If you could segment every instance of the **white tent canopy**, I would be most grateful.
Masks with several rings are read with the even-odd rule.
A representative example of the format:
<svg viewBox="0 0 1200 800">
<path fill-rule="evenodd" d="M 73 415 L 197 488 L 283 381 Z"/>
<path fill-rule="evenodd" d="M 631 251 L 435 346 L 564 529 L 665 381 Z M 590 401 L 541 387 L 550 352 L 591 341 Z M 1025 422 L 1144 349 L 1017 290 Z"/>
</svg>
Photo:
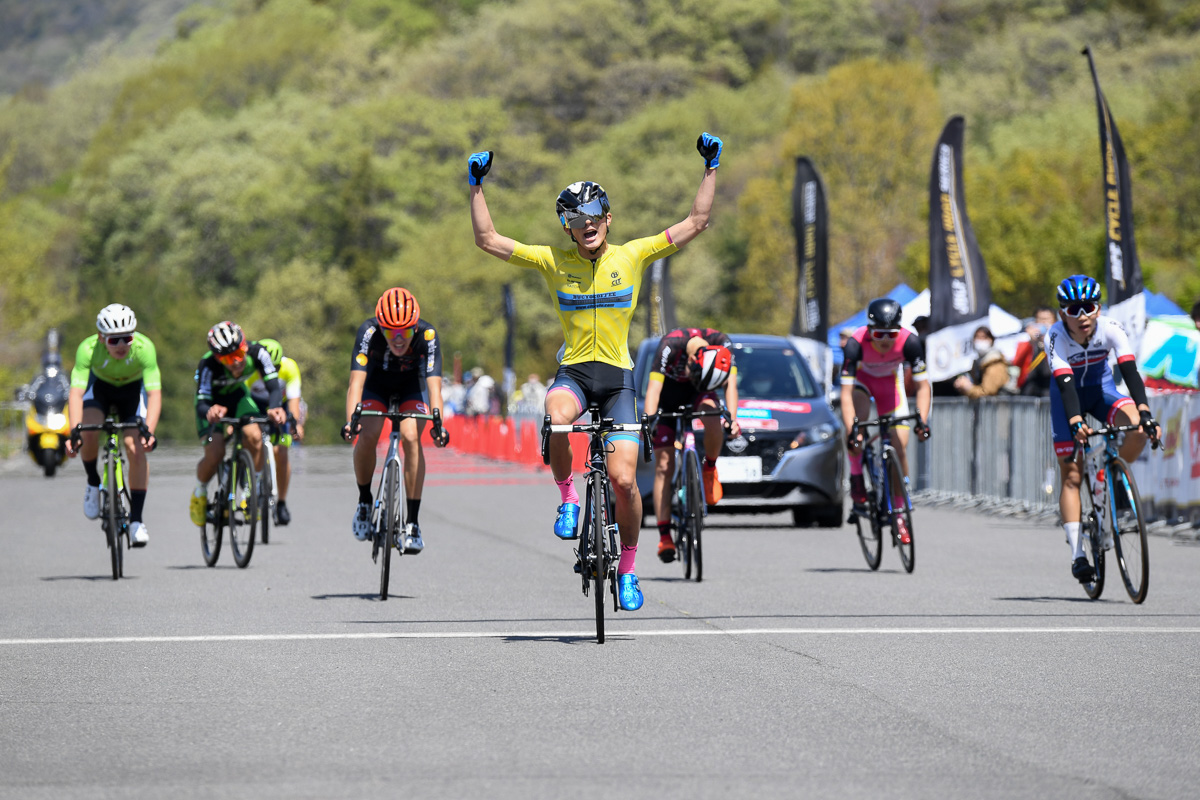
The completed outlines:
<svg viewBox="0 0 1200 800">
<path fill-rule="evenodd" d="M 993 303 L 989 310 L 988 325 L 996 339 L 1023 332 L 1021 320 Z M 902 324 L 911 327 L 916 317 L 930 314 L 930 294 L 928 289 L 924 289 L 908 303 L 902 306 Z"/>
</svg>

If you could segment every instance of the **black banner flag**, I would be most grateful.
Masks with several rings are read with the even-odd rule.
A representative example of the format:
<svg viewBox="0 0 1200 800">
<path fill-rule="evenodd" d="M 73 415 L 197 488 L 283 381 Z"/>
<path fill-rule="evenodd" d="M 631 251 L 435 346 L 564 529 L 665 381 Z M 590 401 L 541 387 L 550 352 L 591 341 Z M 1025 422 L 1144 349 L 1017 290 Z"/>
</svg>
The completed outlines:
<svg viewBox="0 0 1200 800">
<path fill-rule="evenodd" d="M 1109 314 L 1119 319 L 1126 327 L 1135 349 L 1145 327 L 1145 312 L 1142 275 L 1134 237 L 1131 185 L 1129 167 L 1120 135 L 1100 86 L 1090 47 L 1085 47 L 1081 53 L 1087 57 L 1095 89 L 1099 126 L 1099 136 L 1104 188 L 1106 298 L 1109 305 Z"/>
<path fill-rule="evenodd" d="M 503 287 L 503 311 L 505 322 L 504 361 L 502 388 L 505 400 L 511 396 L 515 388 L 515 373 L 514 362 L 516 314 L 515 305 L 511 285 L 506 283 Z"/>
<path fill-rule="evenodd" d="M 929 192 L 930 296 L 930 334 L 926 339 L 927 358 L 930 380 L 942 380 L 969 370 L 975 355 L 972 344 L 974 330 L 988 321 L 992 297 L 987 271 L 967 214 L 963 176 L 963 142 L 965 122 L 961 116 L 954 116 L 946 124 L 933 155 Z"/>
<path fill-rule="evenodd" d="M 647 324 L 646 333 L 647 337 L 661 336 L 676 328 L 674 300 L 669 277 L 669 259 L 663 258 L 652 263 L 649 269 L 649 279 L 647 283 Z"/>
<path fill-rule="evenodd" d="M 808 157 L 797 157 L 792 199 L 792 222 L 796 243 L 798 266 L 796 303 L 791 329 L 791 335 L 825 342 L 827 337 L 829 292 L 828 273 L 828 217 L 825 192 L 819 173 Z"/>
</svg>

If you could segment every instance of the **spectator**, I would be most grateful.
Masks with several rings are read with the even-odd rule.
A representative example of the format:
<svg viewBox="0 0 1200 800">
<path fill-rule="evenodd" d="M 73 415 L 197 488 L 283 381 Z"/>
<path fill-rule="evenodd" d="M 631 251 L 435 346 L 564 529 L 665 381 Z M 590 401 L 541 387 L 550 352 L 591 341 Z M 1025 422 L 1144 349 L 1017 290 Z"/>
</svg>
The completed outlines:
<svg viewBox="0 0 1200 800">
<path fill-rule="evenodd" d="M 973 341 L 977 356 L 969 374 L 957 377 L 954 381 L 954 387 L 961 394 L 973 399 L 1000 394 L 1009 378 L 1007 363 L 1003 355 L 995 346 L 994 336 L 987 326 L 981 326 L 975 330 Z"/>
<path fill-rule="evenodd" d="M 1027 396 L 1048 397 L 1052 375 L 1045 350 L 1045 338 L 1050 328 L 1056 320 L 1055 311 L 1047 306 L 1040 306 L 1034 311 L 1033 322 L 1024 329 L 1030 340 L 1019 342 L 1015 353 L 1013 363 L 1019 370 L 1017 378 L 1017 388 L 1020 394 Z"/>
<path fill-rule="evenodd" d="M 541 382 L 538 373 L 531 373 L 518 390 L 520 405 L 522 409 L 527 409 L 532 413 L 539 413 L 543 409 L 547 387 Z"/>
<path fill-rule="evenodd" d="M 472 381 L 467 391 L 467 414 L 472 416 L 492 413 L 492 396 L 495 390 L 495 380 L 484 373 L 483 369 L 479 366 L 472 368 L 470 373 Z"/>
<path fill-rule="evenodd" d="M 443 412 L 446 417 L 465 414 L 466 410 L 466 388 L 464 384 L 449 378 L 444 381 L 443 398 Z"/>
</svg>

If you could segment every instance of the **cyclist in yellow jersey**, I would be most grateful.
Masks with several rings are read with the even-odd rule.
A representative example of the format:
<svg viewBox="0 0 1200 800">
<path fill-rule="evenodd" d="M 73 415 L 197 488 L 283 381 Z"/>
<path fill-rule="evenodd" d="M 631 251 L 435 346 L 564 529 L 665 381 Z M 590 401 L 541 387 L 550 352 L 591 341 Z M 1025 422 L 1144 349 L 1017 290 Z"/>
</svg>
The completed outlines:
<svg viewBox="0 0 1200 800">
<path fill-rule="evenodd" d="M 482 250 L 511 263 L 541 271 L 560 319 L 566 344 L 557 376 L 546 394 L 545 409 L 554 425 L 572 424 L 592 401 L 600 406 L 602 414 L 618 423 L 638 422 L 628 341 L 630 324 L 647 264 L 675 252 L 707 228 L 715 192 L 715 173 L 723 145 L 721 139 L 703 132 L 696 145 L 705 162 L 705 171 L 688 216 L 659 234 L 622 244 L 611 244 L 607 238 L 612 218 L 608 196 L 600 185 L 586 180 L 569 185 L 558 197 L 556 211 L 565 234 L 572 240 L 569 248 L 525 245 L 496 232 L 480 185 L 494 161 L 491 150 L 472 154 L 469 159 L 470 206 L 475 242 Z M 607 438 L 612 448 L 607 461 L 622 544 L 618 570 L 618 599 L 623 609 L 632 611 L 642 607 L 643 598 L 634 569 L 642 515 L 641 500 L 634 477 L 641 444 L 635 434 L 613 433 Z M 568 434 L 550 436 L 550 467 L 562 497 L 553 531 L 561 539 L 577 538 L 579 499 L 572 480 L 572 453 Z"/>
<path fill-rule="evenodd" d="M 262 339 L 257 341 L 267 352 L 278 371 L 278 379 L 282 382 L 289 425 L 277 435 L 272 436 L 273 448 L 276 461 L 276 478 L 277 500 L 274 512 L 274 523 L 284 527 L 290 523 L 291 517 L 286 501 L 291 475 L 289 452 L 293 440 L 302 442 L 304 434 L 301 410 L 301 376 L 297 362 L 293 359 L 283 355 L 282 345 L 275 339 Z M 267 405 L 262 401 L 268 394 L 265 385 L 260 379 L 251 378 L 251 395 L 265 412 Z"/>
</svg>

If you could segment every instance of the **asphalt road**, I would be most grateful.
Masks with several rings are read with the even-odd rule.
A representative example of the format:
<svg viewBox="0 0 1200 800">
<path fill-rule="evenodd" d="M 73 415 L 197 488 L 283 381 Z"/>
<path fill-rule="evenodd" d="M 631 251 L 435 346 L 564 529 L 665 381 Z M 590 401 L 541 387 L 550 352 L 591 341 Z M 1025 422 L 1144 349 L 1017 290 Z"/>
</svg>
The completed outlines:
<svg viewBox="0 0 1200 800">
<path fill-rule="evenodd" d="M 239 571 L 226 550 L 216 568 L 206 568 L 186 509 L 196 451 L 154 453 L 147 512 L 151 544 L 127 555 L 126 581 L 112 582 L 100 525 L 82 516 L 83 476 L 77 463 L 49 480 L 18 459 L 0 467 L 3 557 L 0 561 L 0 796 L 25 798 L 382 797 L 949 797 L 1175 798 L 1196 795 L 1200 784 L 1200 547 L 1152 537 L 1150 595 L 1141 607 L 1129 602 L 1114 571 L 1102 601 L 1088 601 L 1069 575 L 1069 555 L 1059 529 L 927 507 L 915 512 L 917 571 L 909 576 L 889 548 L 879 573 L 867 571 L 852 530 L 795 530 L 786 516 L 714 517 L 706 535 L 704 583 L 685 582 L 678 566 L 658 563 L 649 534 L 638 563 L 647 605 L 610 618 L 608 642 L 595 644 L 593 607 L 572 571 L 572 549 L 550 533 L 557 493 L 546 474 L 445 453 L 433 457 L 421 516 L 427 551 L 393 561 L 393 599 L 377 601 L 378 571 L 348 529 L 355 499 L 347 448 L 304 450 L 289 503 L 296 519 Z"/>
</svg>

